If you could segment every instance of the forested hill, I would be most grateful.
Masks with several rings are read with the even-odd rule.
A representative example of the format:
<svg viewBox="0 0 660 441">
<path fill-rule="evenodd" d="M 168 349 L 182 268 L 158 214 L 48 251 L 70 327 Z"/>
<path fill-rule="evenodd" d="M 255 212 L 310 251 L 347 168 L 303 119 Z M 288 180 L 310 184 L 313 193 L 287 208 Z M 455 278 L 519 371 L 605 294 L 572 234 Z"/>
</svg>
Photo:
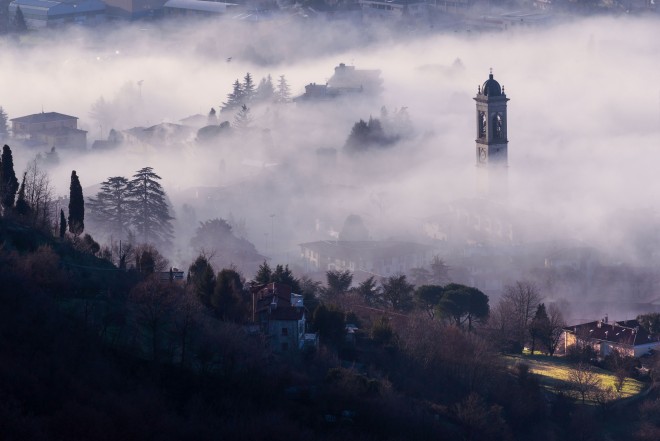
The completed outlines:
<svg viewBox="0 0 660 441">
<path fill-rule="evenodd" d="M 381 387 L 379 381 L 367 381 L 342 369 L 335 369 L 332 378 L 324 380 L 337 359 L 320 354 L 306 369 L 291 368 L 287 363 L 266 357 L 238 326 L 215 322 L 205 350 L 196 348 L 195 361 L 177 364 L 160 360 L 129 344 L 132 338 L 140 339 L 140 327 L 135 335 L 126 330 L 126 338 L 112 337 L 111 329 L 130 328 L 133 305 L 129 292 L 141 276 L 129 271 L 118 271 L 113 265 L 78 250 L 70 244 L 5 220 L 0 220 L 0 434 L 1 440 L 217 440 L 366 439 L 429 439 L 440 430 L 425 416 L 415 414 L 407 400 Z M 323 419 L 324 414 L 340 415 L 344 408 L 360 414 L 359 424 L 339 421 L 330 424 Z M 303 386 L 305 393 L 291 393 L 291 384 L 310 384 L 302 378 L 320 378 L 318 389 Z M 112 314 L 99 312 L 99 297 L 106 309 L 112 306 Z"/>
</svg>

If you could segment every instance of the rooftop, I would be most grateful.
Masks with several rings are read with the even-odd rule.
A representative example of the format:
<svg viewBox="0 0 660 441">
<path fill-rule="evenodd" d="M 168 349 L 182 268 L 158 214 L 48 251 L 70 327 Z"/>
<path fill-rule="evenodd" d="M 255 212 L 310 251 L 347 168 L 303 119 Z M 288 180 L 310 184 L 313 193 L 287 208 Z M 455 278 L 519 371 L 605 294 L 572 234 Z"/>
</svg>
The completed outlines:
<svg viewBox="0 0 660 441">
<path fill-rule="evenodd" d="M 13 122 L 28 123 L 42 123 L 72 119 L 77 119 L 79 118 L 67 115 L 56 112 L 43 112 L 39 113 L 16 118 L 9 120 Z"/>
<path fill-rule="evenodd" d="M 631 346 L 636 346 L 650 343 L 660 341 L 660 334 L 650 334 L 634 320 L 622 321 L 610 323 L 606 323 L 605 321 L 599 320 L 578 325 L 565 327 L 564 330 L 574 334 L 579 337 L 604 341 Z"/>
</svg>

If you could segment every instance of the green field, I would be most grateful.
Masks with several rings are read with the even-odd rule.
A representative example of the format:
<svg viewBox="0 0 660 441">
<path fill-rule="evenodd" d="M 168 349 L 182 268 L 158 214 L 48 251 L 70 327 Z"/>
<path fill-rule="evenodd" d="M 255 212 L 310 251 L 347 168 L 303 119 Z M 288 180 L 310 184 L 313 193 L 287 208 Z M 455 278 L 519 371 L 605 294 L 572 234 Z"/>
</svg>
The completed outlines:
<svg viewBox="0 0 660 441">
<path fill-rule="evenodd" d="M 540 377 L 541 385 L 548 390 L 555 392 L 560 391 L 570 391 L 569 373 L 574 364 L 568 360 L 562 357 L 553 357 L 541 355 L 508 355 L 504 357 L 507 364 L 513 370 L 518 363 L 525 363 L 530 366 L 530 371 Z M 620 395 L 616 393 L 616 398 L 628 398 L 638 394 L 644 390 L 645 384 L 633 378 L 626 378 Z M 614 374 L 608 371 L 599 368 L 593 367 L 599 378 L 601 390 L 605 390 L 609 388 L 615 389 L 615 384 L 616 378 Z"/>
</svg>

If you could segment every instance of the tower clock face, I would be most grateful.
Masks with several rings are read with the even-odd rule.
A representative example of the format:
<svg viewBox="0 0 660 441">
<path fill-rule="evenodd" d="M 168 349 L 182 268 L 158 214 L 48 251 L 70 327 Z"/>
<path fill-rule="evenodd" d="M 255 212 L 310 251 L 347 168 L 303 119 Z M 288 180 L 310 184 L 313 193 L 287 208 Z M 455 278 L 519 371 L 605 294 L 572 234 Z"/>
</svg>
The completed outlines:
<svg viewBox="0 0 660 441">
<path fill-rule="evenodd" d="M 483 147 L 479 147 L 478 158 L 479 162 L 481 163 L 485 163 L 487 158 L 486 149 Z"/>
</svg>

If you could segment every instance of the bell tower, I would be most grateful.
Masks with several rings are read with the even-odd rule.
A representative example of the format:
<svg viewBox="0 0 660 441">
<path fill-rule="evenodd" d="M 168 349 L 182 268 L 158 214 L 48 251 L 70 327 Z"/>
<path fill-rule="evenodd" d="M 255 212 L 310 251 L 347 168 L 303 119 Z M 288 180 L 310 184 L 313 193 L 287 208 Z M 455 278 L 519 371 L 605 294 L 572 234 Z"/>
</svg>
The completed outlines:
<svg viewBox="0 0 660 441">
<path fill-rule="evenodd" d="M 476 162 L 480 176 L 479 183 L 480 191 L 485 194 L 502 197 L 506 195 L 506 171 L 508 164 L 507 110 L 507 101 L 509 101 L 504 92 L 504 88 L 493 78 L 492 68 L 488 78 L 478 89 L 477 95 L 474 99 L 476 103 Z"/>
</svg>

